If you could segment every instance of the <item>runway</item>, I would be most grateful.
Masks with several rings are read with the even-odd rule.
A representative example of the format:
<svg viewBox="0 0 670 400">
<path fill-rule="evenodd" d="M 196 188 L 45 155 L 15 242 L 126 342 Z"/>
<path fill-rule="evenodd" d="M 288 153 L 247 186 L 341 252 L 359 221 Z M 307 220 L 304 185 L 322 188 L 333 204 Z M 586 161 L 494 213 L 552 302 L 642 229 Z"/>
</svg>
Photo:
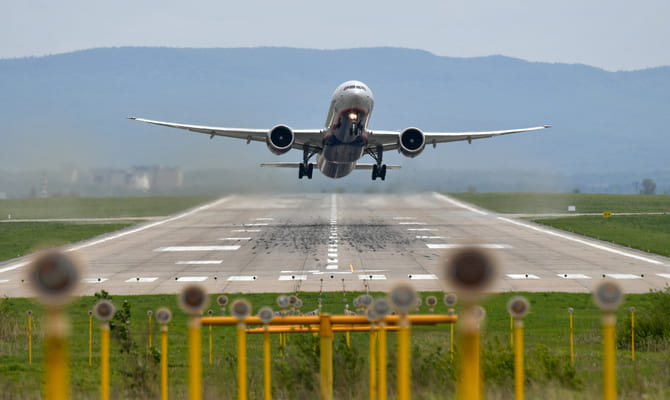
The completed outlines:
<svg viewBox="0 0 670 400">
<path fill-rule="evenodd" d="M 670 259 L 633 250 L 534 224 L 525 220 L 485 211 L 437 193 L 415 194 L 327 194 L 255 196 L 234 195 L 177 215 L 155 220 L 71 246 L 87 263 L 81 293 L 90 294 L 104 289 L 112 294 L 145 294 L 176 293 L 188 282 L 200 282 L 211 293 L 277 292 L 318 291 L 364 290 L 366 284 L 372 291 L 387 291 L 400 282 L 408 282 L 418 290 L 450 290 L 443 278 L 446 251 L 472 240 L 497 254 L 500 261 L 500 277 L 494 287 L 494 291 L 543 291 L 588 292 L 603 276 L 618 280 L 629 294 L 664 288 L 670 281 Z M 29 257 L 0 264 L 0 296 L 30 296 L 25 279 L 25 267 Z"/>
</svg>

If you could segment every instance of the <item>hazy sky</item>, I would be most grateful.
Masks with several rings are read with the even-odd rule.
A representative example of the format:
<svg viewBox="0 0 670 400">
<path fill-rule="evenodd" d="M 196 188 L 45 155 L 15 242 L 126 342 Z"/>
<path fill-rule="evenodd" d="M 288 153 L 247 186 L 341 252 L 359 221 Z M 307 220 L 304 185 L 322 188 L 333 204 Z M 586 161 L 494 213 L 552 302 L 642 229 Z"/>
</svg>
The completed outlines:
<svg viewBox="0 0 670 400">
<path fill-rule="evenodd" d="M 79 0 L 1 0 L 0 5 L 0 58 L 53 54 L 97 47 L 132 46 L 205 47 L 285 46 L 324 49 L 381 46 L 405 47 L 427 50 L 438 55 L 465 57 L 499 54 L 535 61 L 582 63 L 610 70 L 629 70 L 670 64 L 670 0 L 476 0 L 358 1 L 342 0 L 326 2 L 312 0 L 252 1 L 208 0 L 185 1 L 181 0 Z"/>
</svg>

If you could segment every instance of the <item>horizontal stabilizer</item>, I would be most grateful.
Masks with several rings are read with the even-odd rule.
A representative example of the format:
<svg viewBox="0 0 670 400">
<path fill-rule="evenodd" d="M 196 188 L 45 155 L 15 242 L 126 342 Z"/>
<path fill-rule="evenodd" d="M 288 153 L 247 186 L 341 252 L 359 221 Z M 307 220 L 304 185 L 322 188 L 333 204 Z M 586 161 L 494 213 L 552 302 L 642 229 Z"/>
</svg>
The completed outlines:
<svg viewBox="0 0 670 400">
<path fill-rule="evenodd" d="M 356 164 L 355 169 L 364 170 L 372 170 L 375 164 Z M 389 169 L 399 169 L 402 167 L 398 165 L 386 165 L 386 168 Z"/>
</svg>

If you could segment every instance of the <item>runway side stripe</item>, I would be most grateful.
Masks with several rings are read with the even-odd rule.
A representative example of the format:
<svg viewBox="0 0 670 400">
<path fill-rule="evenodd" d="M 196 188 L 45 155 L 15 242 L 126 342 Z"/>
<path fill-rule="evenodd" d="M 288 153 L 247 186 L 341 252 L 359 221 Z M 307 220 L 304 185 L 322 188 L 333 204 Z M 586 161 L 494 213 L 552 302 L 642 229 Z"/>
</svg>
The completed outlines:
<svg viewBox="0 0 670 400">
<path fill-rule="evenodd" d="M 540 279 L 537 275 L 531 274 L 507 274 L 505 275 L 511 279 L 517 280 L 530 279 Z"/>
<path fill-rule="evenodd" d="M 498 219 L 506 222 L 532 230 L 578 243 L 615 254 L 657 265 L 664 265 L 660 261 L 645 257 L 623 251 L 591 242 L 579 238 L 556 232 L 538 227 L 503 217 L 498 217 Z"/>
<path fill-rule="evenodd" d="M 408 278 L 414 280 L 436 280 L 439 278 L 434 274 L 410 274 L 409 273 Z"/>
<path fill-rule="evenodd" d="M 242 246 L 236 245 L 231 246 L 173 246 L 161 247 L 153 250 L 156 252 L 171 252 L 194 251 L 232 251 L 237 250 Z"/>
<path fill-rule="evenodd" d="M 426 244 L 427 247 L 431 249 L 453 249 L 467 247 L 474 247 L 488 249 L 509 249 L 513 247 L 508 244 L 476 244 L 472 245 L 456 244 Z"/>
<path fill-rule="evenodd" d="M 177 277 L 175 280 L 178 282 L 200 282 L 204 281 L 208 279 L 208 277 L 204 276 L 188 276 L 186 277 Z"/>
<path fill-rule="evenodd" d="M 231 276 L 226 280 L 231 281 L 252 281 L 256 280 L 256 276 Z"/>
<path fill-rule="evenodd" d="M 470 206 L 466 204 L 439 193 L 435 192 L 435 196 L 454 205 L 468 210 L 475 213 L 482 215 L 488 215 L 488 213 Z"/>
<path fill-rule="evenodd" d="M 108 280 L 107 278 L 84 278 L 83 280 L 82 278 L 82 283 L 90 284 L 101 283 L 102 283 Z"/>
<path fill-rule="evenodd" d="M 125 280 L 126 283 L 130 283 L 134 282 L 141 283 L 150 283 L 155 281 L 159 278 L 157 277 L 135 277 L 137 278 L 132 278 Z"/>
<path fill-rule="evenodd" d="M 385 280 L 387 279 L 385 275 L 381 274 L 365 275 L 361 275 L 358 275 L 358 279 L 361 280 Z"/>
<path fill-rule="evenodd" d="M 282 281 L 287 280 L 306 280 L 308 276 L 304 275 L 280 275 L 278 280 Z"/>
<path fill-rule="evenodd" d="M 592 279 L 591 277 L 583 274 L 557 274 L 557 276 L 558 276 L 565 279 Z"/>
<path fill-rule="evenodd" d="M 204 265 L 221 264 L 223 260 L 195 260 L 193 261 L 177 261 L 176 264 L 179 265 Z"/>
<path fill-rule="evenodd" d="M 661 273 L 657 273 L 656 275 L 667 279 L 670 279 L 670 274 Z"/>
</svg>

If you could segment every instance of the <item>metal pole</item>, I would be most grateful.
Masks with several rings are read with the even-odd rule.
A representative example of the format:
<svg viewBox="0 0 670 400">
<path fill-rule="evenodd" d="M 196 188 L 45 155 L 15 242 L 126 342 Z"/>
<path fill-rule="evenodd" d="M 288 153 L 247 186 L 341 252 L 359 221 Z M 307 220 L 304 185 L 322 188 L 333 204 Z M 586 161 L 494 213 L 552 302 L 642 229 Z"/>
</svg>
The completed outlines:
<svg viewBox="0 0 670 400">
<path fill-rule="evenodd" d="M 69 398 L 69 373 L 67 357 L 66 340 L 67 323 L 64 316 L 60 310 L 50 310 L 47 315 L 45 342 L 46 389 L 45 396 L 47 400 L 64 400 Z"/>
<path fill-rule="evenodd" d="M 510 344 L 512 348 L 514 345 L 514 337 L 515 333 L 514 328 L 514 316 L 512 315 L 510 315 Z"/>
<path fill-rule="evenodd" d="M 332 352 L 333 332 L 329 314 L 323 314 L 320 318 L 320 374 L 321 396 L 323 400 L 332 400 L 333 394 L 333 387 Z"/>
<path fill-rule="evenodd" d="M 246 328 L 243 322 L 242 322 L 237 325 L 237 352 L 238 386 L 238 400 L 247 400 L 247 374 L 246 367 L 247 369 L 246 348 Z"/>
<path fill-rule="evenodd" d="M 101 400 L 109 400 L 109 340 L 110 328 L 108 322 L 103 322 L 101 329 Z"/>
<path fill-rule="evenodd" d="M 603 317 L 603 400 L 612 400 L 616 399 L 616 378 L 615 339 L 615 316 L 613 312 L 606 312 Z"/>
<path fill-rule="evenodd" d="M 161 329 L 161 400 L 168 400 L 168 349 L 167 334 L 168 328 L 166 324 L 162 324 Z"/>
<path fill-rule="evenodd" d="M 32 365 L 32 318 L 30 314 L 28 316 L 29 340 L 29 365 Z"/>
<path fill-rule="evenodd" d="M 212 365 L 212 325 L 209 325 L 209 365 Z"/>
<path fill-rule="evenodd" d="M 379 334 L 378 366 L 379 370 L 378 379 L 378 388 L 377 392 L 379 400 L 386 400 L 387 396 L 387 359 L 386 361 L 387 353 L 387 333 L 384 321 L 382 321 L 380 325 Z"/>
<path fill-rule="evenodd" d="M 571 363 L 574 364 L 574 347 L 573 328 L 573 316 L 571 312 L 570 315 L 570 349 L 571 359 Z"/>
<path fill-rule="evenodd" d="M 269 328 L 267 324 L 265 326 L 265 331 L 263 336 L 264 364 L 264 400 L 271 400 L 271 354 L 270 337 Z"/>
<path fill-rule="evenodd" d="M 148 336 L 149 350 L 151 353 L 152 341 L 152 326 L 151 321 L 152 317 L 151 314 L 148 316 L 149 320 L 148 331 Z"/>
<path fill-rule="evenodd" d="M 401 315 L 398 325 L 397 337 L 398 341 L 397 360 L 397 384 L 398 400 L 408 400 L 411 398 L 410 385 L 411 374 L 410 367 L 410 331 L 409 320 L 407 319 L 407 315 Z"/>
<path fill-rule="evenodd" d="M 634 363 L 635 359 L 635 343 L 634 324 L 634 311 L 631 311 L 631 352 L 632 360 Z"/>
<path fill-rule="evenodd" d="M 92 316 L 90 313 L 89 318 L 89 366 L 92 366 Z"/>
<path fill-rule="evenodd" d="M 450 357 L 453 362 L 454 354 L 454 349 L 453 345 L 454 339 L 453 341 L 454 335 L 454 325 L 452 322 L 450 325 Z"/>
<path fill-rule="evenodd" d="M 515 323 L 515 330 L 514 332 L 515 340 L 515 396 L 516 400 L 524 400 L 524 370 L 523 337 L 523 319 L 518 319 Z"/>
<path fill-rule="evenodd" d="M 200 318 L 196 316 L 191 316 L 189 322 L 189 336 L 188 340 L 189 348 L 189 400 L 200 400 L 202 396 L 201 351 L 201 333 Z"/>
<path fill-rule="evenodd" d="M 369 376 L 370 400 L 377 400 L 377 394 L 376 387 L 377 389 L 376 374 L 376 357 L 377 359 L 376 350 L 376 342 L 377 332 L 372 326 L 370 331 L 369 354 Z"/>
</svg>

